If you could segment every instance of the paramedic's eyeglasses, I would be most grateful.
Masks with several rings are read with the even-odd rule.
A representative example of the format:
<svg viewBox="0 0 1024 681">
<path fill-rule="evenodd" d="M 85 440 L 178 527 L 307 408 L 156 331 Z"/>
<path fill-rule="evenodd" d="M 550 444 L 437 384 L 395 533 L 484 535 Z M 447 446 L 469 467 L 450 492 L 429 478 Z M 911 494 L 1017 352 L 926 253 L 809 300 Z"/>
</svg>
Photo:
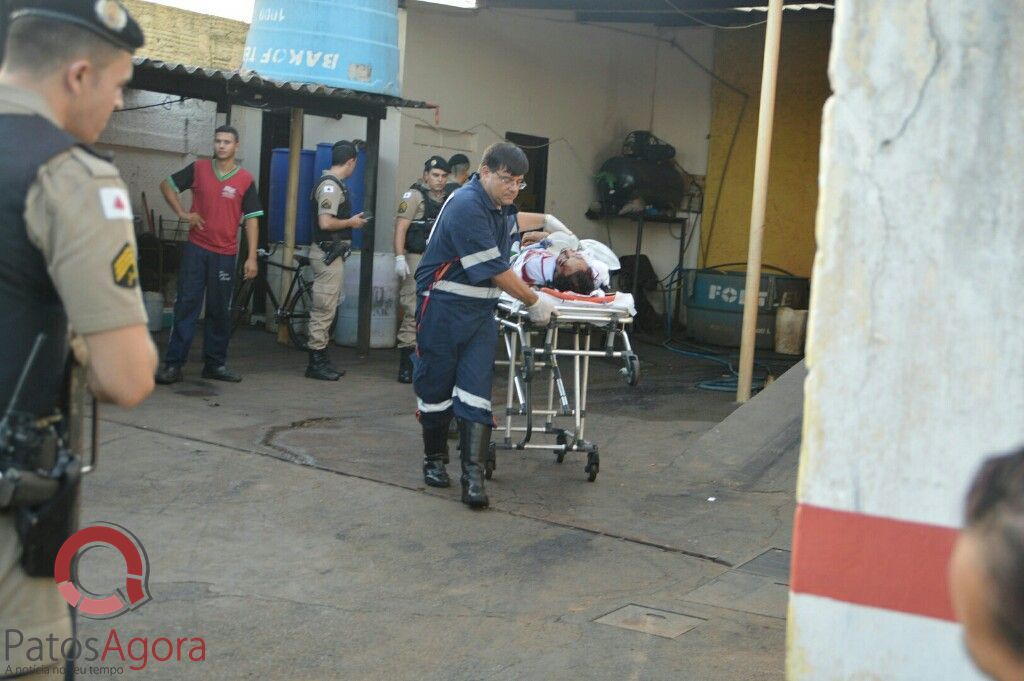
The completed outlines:
<svg viewBox="0 0 1024 681">
<path fill-rule="evenodd" d="M 513 187 L 520 191 L 524 190 L 527 186 L 526 181 L 516 181 L 514 177 L 495 173 L 495 175 L 502 183 L 505 187 Z"/>
</svg>

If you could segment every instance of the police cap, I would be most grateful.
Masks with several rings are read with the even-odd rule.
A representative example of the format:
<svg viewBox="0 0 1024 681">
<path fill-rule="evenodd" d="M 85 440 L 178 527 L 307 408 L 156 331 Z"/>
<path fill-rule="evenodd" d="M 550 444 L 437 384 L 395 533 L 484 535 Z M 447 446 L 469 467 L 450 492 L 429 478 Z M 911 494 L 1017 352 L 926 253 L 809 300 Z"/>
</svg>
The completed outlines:
<svg viewBox="0 0 1024 681">
<path fill-rule="evenodd" d="M 21 18 L 32 17 L 70 23 L 91 31 L 117 47 L 132 53 L 144 44 L 144 37 L 141 27 L 131 16 L 120 0 L 13 0 L 9 3 L 10 21 L 13 22 Z"/>
<path fill-rule="evenodd" d="M 448 163 L 449 167 L 453 167 L 456 165 L 470 165 L 470 160 L 465 154 L 457 153 L 448 159 Z"/>
<path fill-rule="evenodd" d="M 424 165 L 424 172 L 428 172 L 435 169 L 440 169 L 447 173 L 449 172 L 449 164 L 443 157 L 437 155 L 429 157 Z"/>
</svg>

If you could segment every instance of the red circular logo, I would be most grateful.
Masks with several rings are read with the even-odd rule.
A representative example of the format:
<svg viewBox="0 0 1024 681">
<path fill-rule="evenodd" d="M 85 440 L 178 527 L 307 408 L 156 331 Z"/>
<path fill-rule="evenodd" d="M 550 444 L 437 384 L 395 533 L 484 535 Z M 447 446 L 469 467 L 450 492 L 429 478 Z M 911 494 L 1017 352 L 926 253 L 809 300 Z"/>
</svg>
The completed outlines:
<svg viewBox="0 0 1024 681">
<path fill-rule="evenodd" d="M 148 558 L 140 541 L 129 530 L 116 524 L 104 522 L 85 527 L 68 538 L 59 550 L 55 563 L 54 577 L 63 598 L 82 615 L 94 619 L 108 619 L 137 608 L 149 601 L 151 597 L 148 591 Z M 127 567 L 127 577 L 123 588 L 109 594 L 91 594 L 75 582 L 79 557 L 87 550 L 102 545 L 112 547 L 120 553 Z"/>
</svg>

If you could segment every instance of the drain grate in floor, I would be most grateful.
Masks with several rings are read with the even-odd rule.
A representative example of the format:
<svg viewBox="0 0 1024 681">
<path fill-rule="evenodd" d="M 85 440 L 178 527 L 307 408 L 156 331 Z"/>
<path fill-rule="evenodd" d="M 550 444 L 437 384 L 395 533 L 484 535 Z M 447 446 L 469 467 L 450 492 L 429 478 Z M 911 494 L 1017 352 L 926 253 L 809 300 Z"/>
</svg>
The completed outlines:
<svg viewBox="0 0 1024 681">
<path fill-rule="evenodd" d="M 788 585 L 789 581 L 791 551 L 773 548 L 768 550 L 751 560 L 737 567 L 735 570 L 768 578 L 777 584 Z"/>
<path fill-rule="evenodd" d="M 665 638 L 674 639 L 706 621 L 702 618 L 643 606 L 631 604 L 596 619 L 595 622 L 641 632 Z"/>
</svg>

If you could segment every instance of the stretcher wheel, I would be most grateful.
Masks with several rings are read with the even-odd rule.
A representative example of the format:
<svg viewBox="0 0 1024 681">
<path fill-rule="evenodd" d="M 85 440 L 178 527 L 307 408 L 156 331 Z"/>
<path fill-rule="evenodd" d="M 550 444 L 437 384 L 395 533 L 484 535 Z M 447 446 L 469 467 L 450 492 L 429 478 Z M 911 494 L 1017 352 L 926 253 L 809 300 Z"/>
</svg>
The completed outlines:
<svg viewBox="0 0 1024 681">
<path fill-rule="evenodd" d="M 558 433 L 556 440 L 556 444 L 561 445 L 568 445 L 568 440 L 565 433 Z M 556 463 L 562 464 L 565 457 L 566 451 L 565 449 L 556 452 Z"/>
<path fill-rule="evenodd" d="M 590 483 L 595 481 L 599 471 L 599 456 L 596 450 L 593 452 L 589 453 L 585 470 L 587 474 L 587 479 Z"/>
<path fill-rule="evenodd" d="M 638 384 L 640 376 L 640 364 L 639 359 L 635 353 L 630 353 L 625 356 L 625 363 L 626 365 L 623 371 L 626 375 L 627 383 L 630 387 L 634 387 Z"/>
<path fill-rule="evenodd" d="M 488 453 L 485 462 L 484 473 L 485 479 L 490 480 L 496 467 L 496 447 L 495 443 L 490 443 L 488 447 Z"/>
</svg>

